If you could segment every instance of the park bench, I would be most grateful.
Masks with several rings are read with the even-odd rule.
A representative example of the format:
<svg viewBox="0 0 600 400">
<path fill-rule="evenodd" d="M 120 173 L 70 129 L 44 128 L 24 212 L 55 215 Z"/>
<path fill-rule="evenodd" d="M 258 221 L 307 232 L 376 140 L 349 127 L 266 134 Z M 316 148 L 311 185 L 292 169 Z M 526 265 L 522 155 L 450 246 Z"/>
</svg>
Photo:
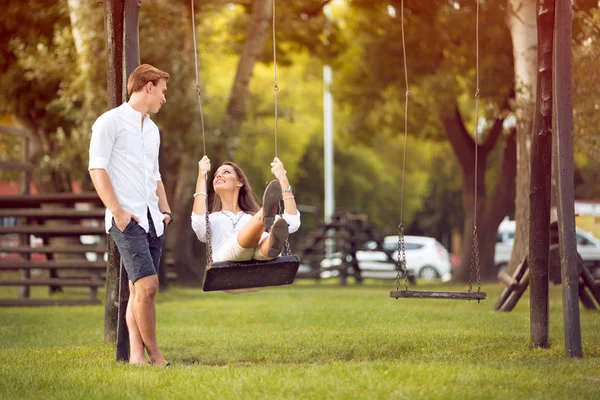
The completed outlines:
<svg viewBox="0 0 600 400">
<path fill-rule="evenodd" d="M 84 193 L 78 194 L 63 193 L 59 194 L 29 195 L 14 195 L 0 196 L 0 219 L 6 221 L 11 219 L 17 223 L 0 226 L 0 238 L 18 237 L 17 242 L 9 243 L 0 240 L 0 255 L 4 255 L 0 265 L 0 286 L 16 286 L 21 287 L 18 298 L 0 298 L 0 306 L 57 305 L 99 304 L 98 288 L 104 285 L 103 279 L 106 269 L 104 255 L 107 251 L 104 227 L 104 209 L 100 200 L 95 193 Z M 66 287 L 81 287 L 89 289 L 88 298 L 57 298 L 39 299 L 31 298 L 30 286 L 48 286 L 51 296 Z M 84 235 L 100 236 L 103 240 L 94 244 L 51 244 L 53 238 L 78 238 Z M 34 246 L 30 239 L 32 235 L 41 239 L 41 246 Z M 88 261 L 84 254 L 93 253 L 97 254 L 97 261 Z M 13 277 L 15 271 L 19 271 L 19 277 Z M 32 277 L 32 272 L 37 272 L 39 276 Z M 33 259 L 32 255 L 38 255 L 37 260 Z"/>
</svg>

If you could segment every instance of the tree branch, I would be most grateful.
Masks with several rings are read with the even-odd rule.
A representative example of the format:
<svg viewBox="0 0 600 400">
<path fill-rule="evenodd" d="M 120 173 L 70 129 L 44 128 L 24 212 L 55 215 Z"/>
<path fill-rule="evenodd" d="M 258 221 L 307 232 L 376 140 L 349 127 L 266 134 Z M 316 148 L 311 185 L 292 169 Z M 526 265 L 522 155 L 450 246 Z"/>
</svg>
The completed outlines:
<svg viewBox="0 0 600 400">
<path fill-rule="evenodd" d="M 331 0 L 324 0 L 320 5 L 313 9 L 312 10 L 300 11 L 300 15 L 304 15 L 310 18 L 314 17 L 320 14 L 324 8 L 325 6 L 331 2 Z"/>
<path fill-rule="evenodd" d="M 499 117 L 495 119 L 494 124 L 490 130 L 489 134 L 486 141 L 482 146 L 482 151 L 487 154 L 494 148 L 499 137 L 502 132 L 504 123 L 505 117 Z M 506 111 L 510 110 L 510 100 L 514 99 L 515 93 L 514 89 L 512 89 L 507 95 L 500 109 L 500 116 Z"/>
<path fill-rule="evenodd" d="M 474 163 L 474 141 L 467 131 L 464 124 L 458 105 L 455 105 L 455 112 L 451 115 L 441 117 L 442 126 L 443 126 L 447 137 L 453 149 L 463 173 L 465 173 L 471 169 Z"/>
<path fill-rule="evenodd" d="M 516 192 L 516 128 L 513 127 L 507 140 L 501 169 L 502 172 L 494 190 L 494 193 L 487 205 L 486 215 L 491 216 L 489 223 L 495 226 L 499 224 L 502 220 L 511 210 L 514 203 Z"/>
</svg>

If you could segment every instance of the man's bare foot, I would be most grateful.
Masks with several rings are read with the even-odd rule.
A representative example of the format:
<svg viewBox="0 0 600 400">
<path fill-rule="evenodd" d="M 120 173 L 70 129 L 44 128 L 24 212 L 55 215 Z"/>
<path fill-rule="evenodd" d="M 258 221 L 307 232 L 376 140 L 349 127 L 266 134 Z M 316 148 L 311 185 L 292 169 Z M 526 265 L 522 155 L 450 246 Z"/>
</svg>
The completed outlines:
<svg viewBox="0 0 600 400">
<path fill-rule="evenodd" d="M 129 363 L 131 365 L 147 365 L 149 364 L 146 359 L 141 359 L 143 360 L 130 360 Z"/>
</svg>

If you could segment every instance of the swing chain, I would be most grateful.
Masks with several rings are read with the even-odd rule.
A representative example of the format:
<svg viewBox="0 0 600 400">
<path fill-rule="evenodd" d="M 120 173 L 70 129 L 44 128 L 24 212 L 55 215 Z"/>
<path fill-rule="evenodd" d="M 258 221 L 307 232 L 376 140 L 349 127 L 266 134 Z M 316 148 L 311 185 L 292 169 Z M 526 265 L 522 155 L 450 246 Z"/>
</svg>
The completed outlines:
<svg viewBox="0 0 600 400">
<path fill-rule="evenodd" d="M 397 270 L 396 291 L 400 290 L 399 289 L 401 277 L 401 269 L 403 269 L 405 290 L 408 291 L 408 277 L 406 261 L 403 215 L 404 201 L 405 178 L 407 147 L 408 123 L 408 108 L 410 93 L 408 78 L 404 24 L 404 1 L 402 0 L 401 5 L 401 18 L 402 40 L 403 60 L 405 84 L 406 89 L 405 94 L 404 131 L 404 140 L 402 166 L 400 209 L 400 223 L 398 227 L 399 231 L 398 239 Z"/>
<path fill-rule="evenodd" d="M 478 237 L 477 226 L 474 226 L 473 235 L 473 244 L 471 254 L 469 273 L 468 290 L 470 293 L 472 290 L 472 272 L 475 266 L 476 274 L 476 279 L 479 293 L 480 289 L 480 271 L 479 252 Z"/>
<path fill-rule="evenodd" d="M 474 186 L 475 190 L 474 197 L 473 222 L 473 239 L 471 251 L 471 256 L 469 268 L 468 292 L 472 292 L 472 276 L 473 268 L 476 267 L 476 276 L 478 288 L 480 292 L 480 274 L 479 251 L 477 224 L 478 192 L 478 159 L 479 137 L 479 131 L 478 127 L 479 121 L 480 82 L 479 73 L 479 20 L 480 0 L 476 0 L 477 7 L 476 8 L 476 80 L 475 103 L 475 114 L 474 147 L 475 158 L 474 177 Z"/>
<path fill-rule="evenodd" d="M 207 267 L 211 265 L 212 265 L 213 261 L 212 255 L 212 251 L 211 232 L 209 215 L 208 206 L 208 196 L 206 196 L 205 205 L 206 203 L 206 211 L 205 215 L 206 227 L 206 253 Z"/>
<path fill-rule="evenodd" d="M 291 255 L 291 247 L 289 243 L 289 239 L 286 239 L 283 254 L 284 256 L 288 256 Z"/>
<path fill-rule="evenodd" d="M 408 285 L 407 268 L 405 248 L 404 225 L 403 223 L 400 223 L 398 227 L 399 228 L 398 243 L 397 264 L 397 268 L 396 291 L 400 290 L 399 289 L 401 277 L 401 272 L 403 269 L 404 277 L 405 290 L 408 290 Z"/>
</svg>

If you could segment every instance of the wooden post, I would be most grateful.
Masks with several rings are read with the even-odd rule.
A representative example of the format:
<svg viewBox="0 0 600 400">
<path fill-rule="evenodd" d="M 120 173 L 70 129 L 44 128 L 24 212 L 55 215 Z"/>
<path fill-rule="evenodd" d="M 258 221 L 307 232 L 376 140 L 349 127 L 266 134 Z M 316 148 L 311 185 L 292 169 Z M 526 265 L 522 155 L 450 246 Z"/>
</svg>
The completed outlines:
<svg viewBox="0 0 600 400">
<path fill-rule="evenodd" d="M 122 361 L 126 362 L 129 361 L 130 353 L 129 333 L 126 321 L 126 311 L 130 292 L 129 290 L 127 274 L 119 257 L 120 262 L 119 269 L 120 276 L 119 277 L 119 296 L 118 307 L 117 328 L 116 351 L 116 361 Z"/>
<path fill-rule="evenodd" d="M 537 96 L 531 150 L 530 214 L 529 229 L 529 264 L 531 292 L 530 305 L 530 339 L 534 347 L 549 348 L 549 286 L 548 281 L 549 261 L 550 223 L 550 201 L 552 150 L 552 64 L 554 13 L 554 0 L 538 0 L 537 11 L 538 52 Z"/>
<path fill-rule="evenodd" d="M 124 38 L 125 54 L 125 82 L 127 82 L 128 77 L 135 68 L 140 65 L 139 38 L 139 7 L 142 0 L 124 0 L 124 26 L 125 34 Z"/>
<path fill-rule="evenodd" d="M 139 45 L 138 37 L 139 37 L 138 17 L 140 4 L 139 0 L 125 0 L 124 5 L 124 49 L 125 83 L 133 70 L 140 64 Z M 116 349 L 116 361 L 128 361 L 130 348 L 129 337 L 126 321 L 126 311 L 130 293 L 127 276 L 121 261 L 119 269 L 119 296 L 118 307 Z"/>
<path fill-rule="evenodd" d="M 25 168 L 21 171 L 20 182 L 20 193 L 22 196 L 30 194 L 31 174 L 31 169 Z M 29 146 L 30 142 L 28 135 L 23 135 L 21 141 L 21 163 L 24 165 L 30 162 Z M 21 286 L 19 293 L 19 298 L 30 298 L 30 286 Z M 20 235 L 20 244 L 30 246 L 30 240 L 29 235 L 25 234 Z M 20 272 L 20 277 L 26 280 L 31 278 L 31 271 L 28 269 L 22 269 Z M 27 253 L 20 255 L 24 261 L 30 261 L 31 257 L 31 253 Z M 27 225 L 29 224 L 31 218 L 20 218 L 20 221 Z"/>
<path fill-rule="evenodd" d="M 104 17 L 105 43 L 107 51 L 107 103 L 108 109 L 116 108 L 123 103 L 123 9 L 122 0 L 104 0 Z M 109 254 L 106 275 L 106 295 L 105 304 L 104 337 L 105 343 L 115 344 L 117 337 L 118 302 L 119 294 L 119 277 L 120 255 L 113 240 L 108 236 Z"/>
<path fill-rule="evenodd" d="M 572 13 L 570 0 L 557 0 L 554 40 L 553 108 L 555 116 L 553 128 L 556 142 L 556 147 L 558 187 L 558 221 L 560 244 L 561 267 L 563 290 L 563 310 L 565 345 L 565 352 L 568 357 L 583 357 L 578 299 L 579 295 L 579 272 L 577 266 L 577 256 L 574 207 L 574 160 L 573 137 L 572 75 L 571 45 L 572 33 Z"/>
</svg>

